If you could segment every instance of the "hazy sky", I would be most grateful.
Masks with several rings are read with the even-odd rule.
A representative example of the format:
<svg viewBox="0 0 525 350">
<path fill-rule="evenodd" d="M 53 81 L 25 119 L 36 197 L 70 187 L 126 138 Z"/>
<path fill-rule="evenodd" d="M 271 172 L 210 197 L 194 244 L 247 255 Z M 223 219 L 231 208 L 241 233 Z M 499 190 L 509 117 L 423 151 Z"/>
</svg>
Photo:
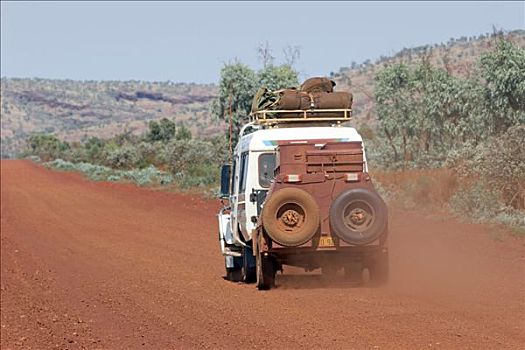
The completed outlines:
<svg viewBox="0 0 525 350">
<path fill-rule="evenodd" d="M 506 30 L 525 29 L 525 2 L 436 2 L 430 3 L 396 2 L 210 2 L 1 2 L 1 75 L 11 77 L 28 77 L 117 80 L 169 80 L 177 82 L 217 82 L 222 65 L 235 58 L 255 68 L 261 65 L 257 55 L 257 46 L 266 41 L 270 42 L 277 64 L 283 61 L 282 49 L 289 45 L 298 45 L 301 49 L 301 57 L 296 65 L 302 76 L 325 75 L 355 61 L 359 63 L 369 58 L 373 60 L 382 55 L 390 55 L 403 48 L 446 41 L 452 37 L 471 36 L 492 31 L 492 26 Z"/>
</svg>

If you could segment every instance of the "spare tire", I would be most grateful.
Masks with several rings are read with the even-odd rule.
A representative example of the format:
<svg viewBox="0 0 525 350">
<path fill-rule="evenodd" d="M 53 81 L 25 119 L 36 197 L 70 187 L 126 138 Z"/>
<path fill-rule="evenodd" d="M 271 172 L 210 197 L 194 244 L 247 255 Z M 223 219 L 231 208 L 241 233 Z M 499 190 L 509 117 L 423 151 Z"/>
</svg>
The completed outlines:
<svg viewBox="0 0 525 350">
<path fill-rule="evenodd" d="M 262 212 L 262 223 L 264 228 L 272 240 L 283 246 L 290 247 L 298 246 L 305 243 L 312 238 L 319 229 L 320 219 L 319 209 L 313 197 L 305 191 L 297 188 L 284 188 L 272 194 L 266 200 Z"/>
<path fill-rule="evenodd" d="M 333 202 L 331 206 L 329 215 L 331 228 L 338 237 L 348 243 L 358 245 L 370 244 L 386 232 L 388 217 L 386 205 L 378 194 L 366 189 L 353 189 L 341 193 Z"/>
</svg>

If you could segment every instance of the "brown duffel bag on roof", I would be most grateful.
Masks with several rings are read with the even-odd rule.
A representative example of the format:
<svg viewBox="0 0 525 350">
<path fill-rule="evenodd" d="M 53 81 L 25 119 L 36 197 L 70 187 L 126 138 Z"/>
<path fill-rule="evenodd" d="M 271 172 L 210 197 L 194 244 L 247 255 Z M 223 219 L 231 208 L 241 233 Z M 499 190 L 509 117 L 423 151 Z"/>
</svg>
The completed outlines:
<svg viewBox="0 0 525 350">
<path fill-rule="evenodd" d="M 343 91 L 330 93 L 324 92 L 320 92 L 308 93 L 291 89 L 287 89 L 279 92 L 279 97 L 276 103 L 276 109 L 283 110 L 305 110 L 314 111 L 307 114 L 311 117 L 342 117 L 345 112 L 323 112 L 315 113 L 315 109 L 351 109 L 353 100 L 352 93 Z M 302 115 L 302 113 L 283 113 L 277 116 L 280 117 L 298 117 Z"/>
<path fill-rule="evenodd" d="M 342 91 L 330 93 L 322 92 L 316 92 L 311 94 L 313 98 L 315 108 L 313 113 L 309 113 L 309 117 L 341 117 L 345 116 L 345 112 L 341 111 L 337 111 L 323 112 L 315 113 L 315 109 L 322 109 L 326 110 L 335 109 L 351 109 L 353 101 L 353 97 L 350 92 Z"/>
<path fill-rule="evenodd" d="M 313 96 L 314 106 L 315 109 L 349 109 L 352 107 L 353 97 L 350 92 L 342 91 L 338 91 L 330 93 L 324 92 L 315 92 L 311 94 Z"/>
<path fill-rule="evenodd" d="M 329 79 L 325 77 L 313 77 L 304 81 L 299 90 L 309 93 L 318 92 L 329 92 L 329 93 L 333 92 L 333 89 L 336 84 L 334 81 Z"/>
<path fill-rule="evenodd" d="M 297 110 L 301 109 L 302 110 L 311 108 L 311 103 L 312 99 L 308 93 L 300 91 L 293 89 L 287 89 L 279 91 L 279 98 L 277 104 L 278 104 L 277 109 L 284 110 Z"/>
<path fill-rule="evenodd" d="M 296 110 L 298 109 L 305 110 L 313 108 L 316 109 L 350 109 L 354 98 L 350 92 L 339 91 L 330 93 L 324 92 L 320 92 L 308 93 L 291 89 L 286 89 L 279 93 L 280 97 L 277 102 L 277 109 L 286 110 Z"/>
</svg>

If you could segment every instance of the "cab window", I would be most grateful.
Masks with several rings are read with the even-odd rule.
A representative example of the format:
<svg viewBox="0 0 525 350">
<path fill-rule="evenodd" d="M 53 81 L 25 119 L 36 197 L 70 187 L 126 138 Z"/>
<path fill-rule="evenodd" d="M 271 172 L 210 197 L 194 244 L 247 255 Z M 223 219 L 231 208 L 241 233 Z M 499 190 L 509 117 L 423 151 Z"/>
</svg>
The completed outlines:
<svg viewBox="0 0 525 350">
<path fill-rule="evenodd" d="M 248 168 L 248 152 L 246 152 L 241 155 L 240 164 L 240 172 L 239 193 L 243 192 L 246 188 L 246 184 Z"/>
<path fill-rule="evenodd" d="M 274 153 L 263 153 L 258 157 L 259 184 L 261 187 L 266 188 L 270 187 L 271 183 L 274 178 L 274 173 L 276 165 L 276 157 Z"/>
</svg>

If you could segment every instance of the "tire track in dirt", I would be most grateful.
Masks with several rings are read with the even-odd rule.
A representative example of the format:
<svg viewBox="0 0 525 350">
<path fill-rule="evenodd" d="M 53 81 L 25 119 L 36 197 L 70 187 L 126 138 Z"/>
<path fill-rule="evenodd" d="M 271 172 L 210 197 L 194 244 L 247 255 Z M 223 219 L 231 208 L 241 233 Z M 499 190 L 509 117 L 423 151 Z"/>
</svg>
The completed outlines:
<svg viewBox="0 0 525 350">
<path fill-rule="evenodd" d="M 285 268 L 285 275 L 278 276 L 279 289 L 259 293 L 253 285 L 232 284 L 223 280 L 223 261 L 219 253 L 215 215 L 219 207 L 218 202 L 187 195 L 148 190 L 129 185 L 89 182 L 77 174 L 53 172 L 26 161 L 1 161 L 1 345 L 2 349 L 33 348 L 88 349 L 183 348 L 280 348 L 409 349 L 433 348 L 452 349 L 519 349 L 525 342 L 525 249 L 523 242 L 508 236 L 501 241 L 492 240 L 488 227 L 455 223 L 448 219 L 426 218 L 414 212 L 392 210 L 390 237 L 392 281 L 386 288 L 355 287 L 340 280 L 327 281 L 316 275 L 295 274 L 295 270 Z"/>
</svg>

